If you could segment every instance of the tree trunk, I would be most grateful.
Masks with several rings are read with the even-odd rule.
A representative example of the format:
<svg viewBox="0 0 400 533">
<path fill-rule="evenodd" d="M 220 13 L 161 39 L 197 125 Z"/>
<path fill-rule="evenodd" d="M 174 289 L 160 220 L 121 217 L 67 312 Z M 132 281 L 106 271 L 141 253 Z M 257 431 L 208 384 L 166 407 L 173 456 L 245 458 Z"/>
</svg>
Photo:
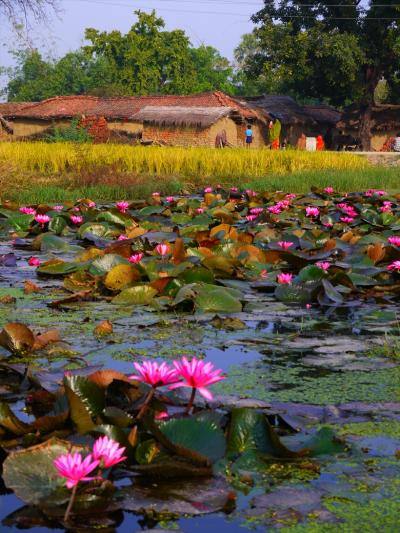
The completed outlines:
<svg viewBox="0 0 400 533">
<path fill-rule="evenodd" d="M 372 103 L 368 103 L 361 106 L 360 111 L 360 119 L 359 138 L 362 151 L 371 151 L 371 137 L 372 115 Z"/>
<path fill-rule="evenodd" d="M 372 112 L 374 101 L 375 90 L 379 80 L 379 74 L 376 68 L 372 66 L 367 66 L 365 73 L 365 95 L 360 107 L 360 115 L 359 138 L 362 151 L 371 151 L 371 139 L 372 117 Z"/>
</svg>

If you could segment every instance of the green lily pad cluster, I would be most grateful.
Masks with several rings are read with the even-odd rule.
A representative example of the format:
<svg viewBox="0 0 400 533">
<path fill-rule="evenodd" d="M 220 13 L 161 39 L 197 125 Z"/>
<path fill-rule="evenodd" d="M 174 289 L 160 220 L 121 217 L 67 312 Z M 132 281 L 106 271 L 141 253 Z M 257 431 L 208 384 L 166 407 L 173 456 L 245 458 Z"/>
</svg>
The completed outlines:
<svg viewBox="0 0 400 533">
<path fill-rule="evenodd" d="M 400 195 L 389 195 L 384 191 L 371 190 L 364 193 L 336 194 L 329 188 L 305 195 L 246 191 L 208 191 L 197 197 L 162 198 L 155 192 L 150 200 L 139 202 L 119 202 L 114 207 L 96 206 L 91 200 L 81 200 L 73 206 L 33 206 L 21 209 L 48 216 L 49 222 L 40 223 L 37 215 L 19 213 L 20 207 L 9 204 L 0 207 L 0 216 L 15 239 L 15 246 L 37 252 L 41 262 L 37 269 L 38 276 L 63 277 L 67 304 L 85 298 L 104 299 L 117 306 L 149 305 L 159 309 L 234 313 L 242 310 L 247 300 L 244 288 L 271 293 L 278 300 L 299 305 L 314 304 L 325 306 L 353 306 L 372 299 L 381 303 L 393 301 L 400 294 Z M 45 253 L 47 260 L 41 260 Z"/>
</svg>

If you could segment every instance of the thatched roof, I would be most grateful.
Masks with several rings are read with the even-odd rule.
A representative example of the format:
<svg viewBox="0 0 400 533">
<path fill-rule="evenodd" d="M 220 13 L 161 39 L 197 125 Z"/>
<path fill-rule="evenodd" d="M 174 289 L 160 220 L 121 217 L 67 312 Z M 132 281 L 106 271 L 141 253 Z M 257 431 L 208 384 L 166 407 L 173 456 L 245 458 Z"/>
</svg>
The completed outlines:
<svg viewBox="0 0 400 533">
<path fill-rule="evenodd" d="M 137 113 L 134 118 L 137 121 L 159 126 L 173 126 L 207 128 L 214 124 L 222 118 L 229 116 L 234 117 L 237 113 L 232 108 L 226 107 L 186 107 L 178 106 L 174 107 L 166 106 L 147 106 Z"/>
<path fill-rule="evenodd" d="M 372 114 L 372 131 L 381 132 L 398 130 L 400 132 L 400 105 L 377 105 L 373 107 Z M 360 125 L 360 108 L 354 105 L 347 108 L 337 124 L 338 129 L 349 130 L 358 130 Z"/>
<path fill-rule="evenodd" d="M 261 108 L 266 114 L 275 116 L 283 125 L 316 125 L 316 122 L 310 114 L 302 107 L 298 104 L 289 96 L 275 95 L 265 95 L 257 97 L 248 97 L 244 99 L 251 107 Z"/>
<path fill-rule="evenodd" d="M 333 107 L 325 104 L 314 104 L 312 105 L 304 105 L 304 109 L 314 120 L 320 124 L 328 124 L 334 126 L 341 119 L 342 113 Z"/>
</svg>

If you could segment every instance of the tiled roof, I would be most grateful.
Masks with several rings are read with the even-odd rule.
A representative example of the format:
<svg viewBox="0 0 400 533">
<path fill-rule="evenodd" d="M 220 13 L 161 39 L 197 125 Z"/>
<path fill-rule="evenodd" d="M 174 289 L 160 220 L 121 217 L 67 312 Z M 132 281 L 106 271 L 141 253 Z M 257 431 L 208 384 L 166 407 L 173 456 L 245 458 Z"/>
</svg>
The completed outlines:
<svg viewBox="0 0 400 533">
<path fill-rule="evenodd" d="M 45 120 L 60 118 L 69 118 L 81 115 L 103 116 L 109 119 L 132 120 L 135 114 L 145 107 L 154 106 L 211 107 L 229 107 L 238 111 L 244 120 L 258 118 L 263 119 L 262 114 L 250 108 L 247 104 L 218 91 L 185 96 L 179 96 L 171 95 L 103 98 L 90 96 L 62 96 L 49 99 L 35 104 L 15 112 L 8 116 L 18 118 L 33 118 Z"/>
<path fill-rule="evenodd" d="M 0 102 L 0 115 L 7 117 L 15 112 L 19 111 L 25 108 L 35 104 L 37 102 Z"/>
</svg>

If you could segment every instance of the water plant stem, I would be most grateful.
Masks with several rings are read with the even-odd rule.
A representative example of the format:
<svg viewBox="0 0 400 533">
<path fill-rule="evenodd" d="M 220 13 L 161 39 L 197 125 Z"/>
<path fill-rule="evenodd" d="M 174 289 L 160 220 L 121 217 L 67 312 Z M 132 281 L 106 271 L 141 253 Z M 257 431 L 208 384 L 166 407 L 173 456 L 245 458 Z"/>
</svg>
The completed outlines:
<svg viewBox="0 0 400 533">
<path fill-rule="evenodd" d="M 78 485 L 75 485 L 72 490 L 70 499 L 64 516 L 64 522 L 67 523 L 69 518 L 70 513 L 72 509 L 75 499 L 77 491 Z"/>
<path fill-rule="evenodd" d="M 149 392 L 144 402 L 141 407 L 137 416 L 136 419 L 138 421 L 142 419 L 147 410 L 149 405 L 153 398 L 155 393 L 155 389 L 153 387 Z"/>
<path fill-rule="evenodd" d="M 192 390 L 190 398 L 188 404 L 186 408 L 186 412 L 188 415 L 191 411 L 192 410 L 195 397 L 196 393 L 196 388 L 192 388 Z"/>
</svg>

